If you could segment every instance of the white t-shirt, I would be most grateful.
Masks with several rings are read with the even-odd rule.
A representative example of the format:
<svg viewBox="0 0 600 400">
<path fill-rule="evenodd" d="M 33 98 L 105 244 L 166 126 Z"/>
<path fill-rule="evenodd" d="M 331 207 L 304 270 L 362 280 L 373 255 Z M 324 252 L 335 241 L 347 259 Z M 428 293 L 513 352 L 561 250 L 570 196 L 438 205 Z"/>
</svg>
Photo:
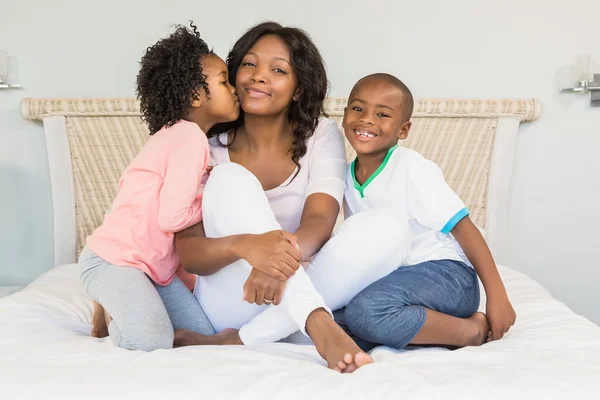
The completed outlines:
<svg viewBox="0 0 600 400">
<path fill-rule="evenodd" d="M 460 261 L 470 264 L 459 244 L 449 233 L 459 221 L 470 213 L 463 202 L 447 184 L 439 167 L 431 161 L 426 159 L 415 151 L 404 147 L 394 146 L 388 153 L 381 165 L 362 186 L 355 180 L 354 161 L 348 165 L 344 206 L 345 218 L 369 208 L 392 208 L 406 214 L 414 235 L 409 256 L 405 265 L 414 265 L 426 261 L 448 259 Z"/>
<path fill-rule="evenodd" d="M 335 121 L 327 118 L 320 118 L 318 125 L 314 133 L 306 142 L 307 152 L 299 161 L 301 168 L 296 177 L 297 168 L 286 181 L 279 186 L 265 192 L 272 210 L 283 230 L 294 233 L 299 226 L 306 198 L 313 193 L 326 193 L 335 198 L 341 206 L 345 187 L 345 181 L 347 168 L 346 163 L 344 141 L 342 134 Z M 227 143 L 227 132 L 210 139 L 211 155 L 209 165 L 213 166 L 230 161 L 228 149 L 218 143 Z"/>
</svg>

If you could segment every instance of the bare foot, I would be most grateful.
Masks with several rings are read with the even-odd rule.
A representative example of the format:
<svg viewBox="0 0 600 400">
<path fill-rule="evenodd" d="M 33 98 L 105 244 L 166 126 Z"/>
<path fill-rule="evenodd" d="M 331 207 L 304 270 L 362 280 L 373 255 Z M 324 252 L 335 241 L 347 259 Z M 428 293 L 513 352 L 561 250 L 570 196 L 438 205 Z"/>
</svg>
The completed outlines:
<svg viewBox="0 0 600 400">
<path fill-rule="evenodd" d="M 174 337 L 174 347 L 202 345 L 243 345 L 242 341 L 240 340 L 238 330 L 234 329 L 226 329 L 214 335 L 205 335 L 192 331 L 184 329 L 176 329 Z"/>
<path fill-rule="evenodd" d="M 465 345 L 466 346 L 479 346 L 486 343 L 488 336 L 489 328 L 489 324 L 485 314 L 481 312 L 478 312 L 466 320 L 472 322 L 472 332 Z"/>
<path fill-rule="evenodd" d="M 107 322 L 104 308 L 98 302 L 94 301 L 93 304 L 94 308 L 93 310 L 92 325 L 91 336 L 98 338 L 103 338 L 109 336 L 108 327 L 108 322 Z"/>
<path fill-rule="evenodd" d="M 336 324 L 328 313 L 322 308 L 311 313 L 307 321 L 306 329 L 314 343 L 318 352 L 326 361 L 329 368 L 337 371 L 346 373 L 353 372 L 364 365 L 372 363 L 373 359 L 367 354 L 363 352 L 349 336 L 345 333 L 343 329 Z"/>
</svg>

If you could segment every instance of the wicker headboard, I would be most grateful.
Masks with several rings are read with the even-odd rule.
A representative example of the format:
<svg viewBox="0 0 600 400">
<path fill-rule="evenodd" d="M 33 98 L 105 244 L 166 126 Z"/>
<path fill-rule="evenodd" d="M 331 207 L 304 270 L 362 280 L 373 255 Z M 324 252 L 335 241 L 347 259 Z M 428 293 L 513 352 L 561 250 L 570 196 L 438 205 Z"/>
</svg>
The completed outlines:
<svg viewBox="0 0 600 400">
<path fill-rule="evenodd" d="M 135 99 L 24 99 L 22 103 L 22 116 L 30 120 L 44 120 L 54 204 L 55 260 L 56 265 L 75 262 L 87 236 L 100 224 L 114 197 L 120 175 L 149 137 L 146 126 L 141 123 L 139 104 Z M 416 101 L 412 129 L 404 145 L 412 148 L 439 164 L 448 182 L 471 210 L 471 219 L 486 230 L 486 238 L 496 256 L 502 251 L 505 243 L 508 200 L 516 135 L 520 122 L 533 121 L 540 117 L 541 107 L 539 101 L 528 99 L 484 100 L 421 99 Z M 346 100 L 329 98 L 325 106 L 330 117 L 341 123 Z M 346 142 L 348 160 L 354 157 L 352 148 Z"/>
</svg>

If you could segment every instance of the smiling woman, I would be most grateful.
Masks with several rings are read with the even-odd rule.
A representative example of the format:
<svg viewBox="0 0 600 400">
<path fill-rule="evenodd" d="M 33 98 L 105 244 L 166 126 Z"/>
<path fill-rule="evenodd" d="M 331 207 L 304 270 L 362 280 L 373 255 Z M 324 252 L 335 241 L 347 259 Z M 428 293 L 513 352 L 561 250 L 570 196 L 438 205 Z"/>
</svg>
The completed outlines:
<svg viewBox="0 0 600 400">
<path fill-rule="evenodd" d="M 218 334 L 214 336 L 204 336 L 196 332 L 176 330 L 175 340 L 178 345 L 203 344 L 251 344 L 277 341 L 299 330 L 310 336 L 317 349 L 332 369 L 349 372 L 372 361 L 332 319 L 330 308 L 341 308 L 359 291 L 375 279 L 372 267 L 374 263 L 385 264 L 371 253 L 356 254 L 340 251 L 340 245 L 351 237 L 360 236 L 377 226 L 360 217 L 344 225 L 344 231 L 328 242 L 338 215 L 343 196 L 346 164 L 343 136 L 333 120 L 321 117 L 327 86 L 324 63 L 315 45 L 303 31 L 273 23 L 263 23 L 252 28 L 238 40 L 228 57 L 230 80 L 236 87 L 242 111 L 235 123 L 213 129 L 211 141 L 211 160 L 214 168 L 204 190 L 202 222 L 178 234 L 175 243 L 186 271 L 199 275 L 194 292 Z M 404 257 L 404 242 L 396 239 L 375 244 L 380 255 L 394 252 L 397 257 Z M 393 223 L 393 238 L 408 238 L 406 225 L 389 215 L 376 215 L 380 222 Z M 315 257 L 307 272 L 299 264 Z M 346 267 L 355 273 L 343 273 Z M 268 307 L 272 302 L 280 307 Z"/>
</svg>

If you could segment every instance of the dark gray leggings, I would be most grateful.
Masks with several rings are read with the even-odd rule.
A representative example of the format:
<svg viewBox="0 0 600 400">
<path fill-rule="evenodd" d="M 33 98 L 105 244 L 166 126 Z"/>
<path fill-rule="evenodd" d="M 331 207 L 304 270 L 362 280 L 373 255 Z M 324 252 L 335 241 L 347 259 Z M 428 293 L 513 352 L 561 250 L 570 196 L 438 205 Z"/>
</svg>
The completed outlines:
<svg viewBox="0 0 600 400">
<path fill-rule="evenodd" d="M 79 261 L 82 284 L 90 297 L 101 304 L 113 319 L 108 328 L 111 339 L 115 345 L 124 349 L 151 351 L 159 349 L 169 349 L 173 347 L 174 329 L 187 329 L 209 335 L 215 334 L 214 330 L 195 297 L 177 276 L 168 286 L 155 285 L 144 272 L 132 267 L 115 266 L 105 261 L 86 247 L 82 252 Z"/>
</svg>

